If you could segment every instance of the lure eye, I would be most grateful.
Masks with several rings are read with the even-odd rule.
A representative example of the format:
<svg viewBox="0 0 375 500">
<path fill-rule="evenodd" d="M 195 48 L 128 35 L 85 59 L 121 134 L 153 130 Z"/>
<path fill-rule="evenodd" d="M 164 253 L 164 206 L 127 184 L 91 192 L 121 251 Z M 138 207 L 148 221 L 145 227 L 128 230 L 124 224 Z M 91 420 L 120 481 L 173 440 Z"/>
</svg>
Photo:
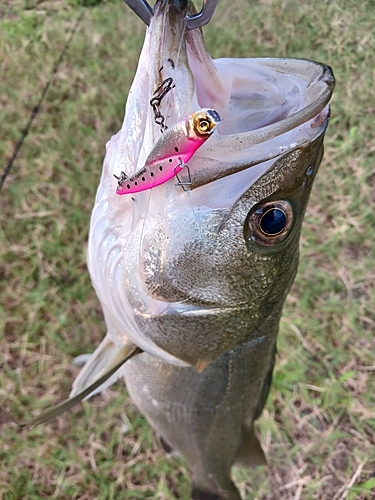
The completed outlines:
<svg viewBox="0 0 375 500">
<path fill-rule="evenodd" d="M 292 206 L 289 202 L 285 200 L 265 203 L 255 207 L 250 213 L 248 217 L 247 227 L 245 228 L 246 238 L 263 246 L 273 246 L 285 240 L 291 231 L 294 219 Z"/>
<path fill-rule="evenodd" d="M 207 138 L 214 130 L 215 126 L 220 120 L 219 115 L 212 110 L 212 113 L 216 113 L 217 117 L 217 123 L 216 122 L 216 117 L 214 116 L 211 118 L 206 111 L 200 111 L 195 113 L 192 118 L 192 124 L 194 132 L 199 136 Z"/>
<path fill-rule="evenodd" d="M 198 127 L 201 133 L 203 133 L 209 131 L 211 128 L 211 122 L 210 122 L 206 119 L 200 119 L 198 125 Z"/>
</svg>

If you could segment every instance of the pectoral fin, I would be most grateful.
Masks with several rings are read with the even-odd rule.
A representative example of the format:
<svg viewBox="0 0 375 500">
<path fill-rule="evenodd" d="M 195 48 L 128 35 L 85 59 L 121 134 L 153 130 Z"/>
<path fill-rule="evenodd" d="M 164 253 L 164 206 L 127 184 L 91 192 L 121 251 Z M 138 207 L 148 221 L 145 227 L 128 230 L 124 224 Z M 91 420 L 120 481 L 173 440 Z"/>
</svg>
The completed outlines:
<svg viewBox="0 0 375 500">
<path fill-rule="evenodd" d="M 210 363 L 210 361 L 198 361 L 195 366 L 198 372 L 201 373 L 207 368 Z"/>
<path fill-rule="evenodd" d="M 73 398 L 88 387 L 111 365 L 116 358 L 122 348 L 114 344 L 109 335 L 107 334 L 100 344 L 89 358 L 74 381 L 69 398 Z M 107 379 L 104 384 L 88 395 L 86 398 L 87 399 L 104 390 L 115 382 L 121 376 L 121 372 L 117 372 Z M 74 361 L 75 364 L 77 358 Z"/>
<path fill-rule="evenodd" d="M 263 450 L 259 441 L 254 432 L 253 426 L 251 429 L 246 429 L 244 433 L 244 438 L 241 446 L 237 453 L 235 460 L 235 464 L 247 467 L 252 467 L 262 465 L 266 465 L 267 461 Z"/>
<path fill-rule="evenodd" d="M 131 342 L 129 342 L 119 350 L 117 354 L 107 366 L 99 372 L 93 383 L 80 392 L 75 396 L 66 400 L 59 404 L 54 406 L 29 422 L 20 426 L 21 427 L 29 427 L 39 425 L 39 424 L 48 422 L 63 413 L 67 411 L 93 392 L 102 385 L 129 359 L 135 355 L 143 351 Z"/>
</svg>

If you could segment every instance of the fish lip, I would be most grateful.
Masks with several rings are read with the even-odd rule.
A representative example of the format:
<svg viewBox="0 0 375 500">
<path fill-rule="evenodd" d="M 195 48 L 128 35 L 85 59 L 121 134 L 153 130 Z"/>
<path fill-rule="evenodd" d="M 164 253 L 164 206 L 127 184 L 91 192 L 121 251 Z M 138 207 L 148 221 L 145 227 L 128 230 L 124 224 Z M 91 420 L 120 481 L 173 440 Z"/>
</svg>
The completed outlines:
<svg viewBox="0 0 375 500">
<path fill-rule="evenodd" d="M 171 316 L 175 315 L 186 316 L 214 314 L 223 313 L 230 311 L 236 310 L 240 311 L 251 308 L 247 302 L 242 302 L 231 305 L 223 305 L 217 304 L 210 306 L 203 306 L 187 304 L 182 302 L 171 302 L 162 312 L 155 314 L 146 313 L 135 310 L 134 311 L 137 316 L 147 319 L 159 318 L 163 316 Z"/>
<path fill-rule="evenodd" d="M 183 304 L 176 302 L 176 309 L 172 308 L 168 308 L 159 316 L 168 315 L 173 315 L 190 316 L 204 314 L 204 315 L 213 314 L 224 313 L 228 311 L 238 310 L 249 309 L 249 304 L 245 302 L 233 305 L 226 305 L 222 306 L 220 305 L 204 306 L 186 305 L 185 304 L 186 310 L 178 310 L 185 305 Z"/>
</svg>

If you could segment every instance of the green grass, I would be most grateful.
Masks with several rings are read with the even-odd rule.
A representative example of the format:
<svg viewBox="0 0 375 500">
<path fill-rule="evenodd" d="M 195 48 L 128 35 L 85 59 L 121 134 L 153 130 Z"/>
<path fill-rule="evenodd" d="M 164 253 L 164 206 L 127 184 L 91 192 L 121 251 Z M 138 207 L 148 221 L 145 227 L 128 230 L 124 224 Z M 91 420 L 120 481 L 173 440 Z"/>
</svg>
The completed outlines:
<svg viewBox="0 0 375 500">
<path fill-rule="evenodd" d="M 120 0 L 108 2 L 77 0 L 43 1 L 17 0 L 0 5 L 0 155 L 4 167 L 81 12 L 83 17 L 39 113 L 0 195 L 0 339 L 2 375 L 0 379 L 0 500 L 33 499 L 188 499 L 189 475 L 182 461 L 166 459 L 143 417 L 137 413 L 121 383 L 47 425 L 30 430 L 18 430 L 17 425 L 38 410 L 65 397 L 78 370 L 70 364 L 73 356 L 93 350 L 105 333 L 101 310 L 86 271 L 85 256 L 89 220 L 107 141 L 121 126 L 126 95 L 133 78 L 145 28 Z M 332 103 L 332 120 L 327 133 L 325 157 L 306 216 L 301 242 L 302 254 L 298 276 L 286 304 L 279 339 L 279 352 L 272 391 L 258 428 L 269 459 L 269 468 L 236 472 L 236 479 L 246 500 L 334 500 L 375 499 L 375 321 L 374 188 L 375 40 L 372 1 L 337 0 L 309 2 L 272 0 L 221 2 L 213 19 L 204 31 L 209 49 L 214 57 L 286 56 L 310 58 L 332 65 L 338 82 Z"/>
</svg>

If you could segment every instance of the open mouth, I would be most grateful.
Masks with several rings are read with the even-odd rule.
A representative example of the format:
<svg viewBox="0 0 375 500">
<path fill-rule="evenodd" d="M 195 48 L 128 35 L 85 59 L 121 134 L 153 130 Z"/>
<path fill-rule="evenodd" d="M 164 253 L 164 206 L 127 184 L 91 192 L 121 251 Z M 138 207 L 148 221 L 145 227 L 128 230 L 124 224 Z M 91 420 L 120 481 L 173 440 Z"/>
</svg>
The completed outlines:
<svg viewBox="0 0 375 500">
<path fill-rule="evenodd" d="M 102 302 L 108 306 L 116 333 L 120 339 L 123 332 L 149 353 L 157 355 L 171 363 L 172 356 L 153 344 L 152 331 L 159 317 L 164 321 L 176 316 L 185 321 L 220 311 L 231 314 L 233 301 L 228 299 L 228 291 L 234 292 L 230 271 L 227 286 L 222 283 L 224 272 L 218 272 L 218 254 L 231 267 L 231 251 L 246 252 L 244 225 L 247 215 L 256 201 L 250 196 L 243 209 L 236 209 L 249 190 L 264 174 L 268 175 L 283 156 L 296 153 L 315 141 L 324 132 L 329 116 L 328 103 L 335 83 L 328 67 L 310 61 L 291 59 L 224 59 L 212 60 L 207 51 L 200 30 L 187 30 L 171 0 L 158 2 L 147 34 L 132 87 L 128 97 L 124 122 L 121 131 L 109 142 L 90 233 L 89 264 L 91 276 Z M 202 130 L 192 139 L 197 139 L 205 130 L 211 118 L 215 121 L 215 129 L 187 160 L 182 157 L 181 130 L 190 130 L 184 124 L 189 116 L 201 119 L 204 109 L 208 113 L 200 124 Z M 131 196 L 117 196 L 118 180 L 125 190 L 150 181 L 149 187 Z M 167 166 L 171 166 L 172 175 L 164 178 L 157 184 L 150 180 L 165 173 Z M 236 304 L 244 302 L 242 287 L 236 298 Z M 234 213 L 236 218 L 230 228 L 224 226 Z M 195 281 L 191 277 L 199 266 L 203 271 L 197 274 Z M 236 242 L 234 248 L 225 246 L 232 241 Z M 206 268 L 212 271 L 205 277 L 203 272 Z M 301 160 L 301 169 L 305 172 L 306 166 Z M 285 182 L 294 183 L 289 177 Z"/>
<path fill-rule="evenodd" d="M 222 111 L 222 122 L 218 129 L 220 135 L 240 134 L 252 131 L 275 124 L 289 117 L 293 116 L 310 104 L 307 94 L 308 88 L 312 85 L 319 85 L 318 79 L 321 77 L 318 66 L 315 81 L 310 80 L 300 73 L 289 73 L 290 60 L 285 60 L 283 71 L 273 67 L 275 60 L 269 59 L 220 59 L 215 61 L 215 65 L 219 73 L 231 71 L 234 77 L 230 99 L 230 105 L 226 112 Z M 312 114 L 317 114 L 322 110 L 317 107 Z M 301 71 L 306 62 L 300 61 Z M 322 108 L 326 105 L 322 102 Z M 280 66 L 280 59 L 277 65 Z M 324 85 L 321 86 L 324 91 Z"/>
</svg>

